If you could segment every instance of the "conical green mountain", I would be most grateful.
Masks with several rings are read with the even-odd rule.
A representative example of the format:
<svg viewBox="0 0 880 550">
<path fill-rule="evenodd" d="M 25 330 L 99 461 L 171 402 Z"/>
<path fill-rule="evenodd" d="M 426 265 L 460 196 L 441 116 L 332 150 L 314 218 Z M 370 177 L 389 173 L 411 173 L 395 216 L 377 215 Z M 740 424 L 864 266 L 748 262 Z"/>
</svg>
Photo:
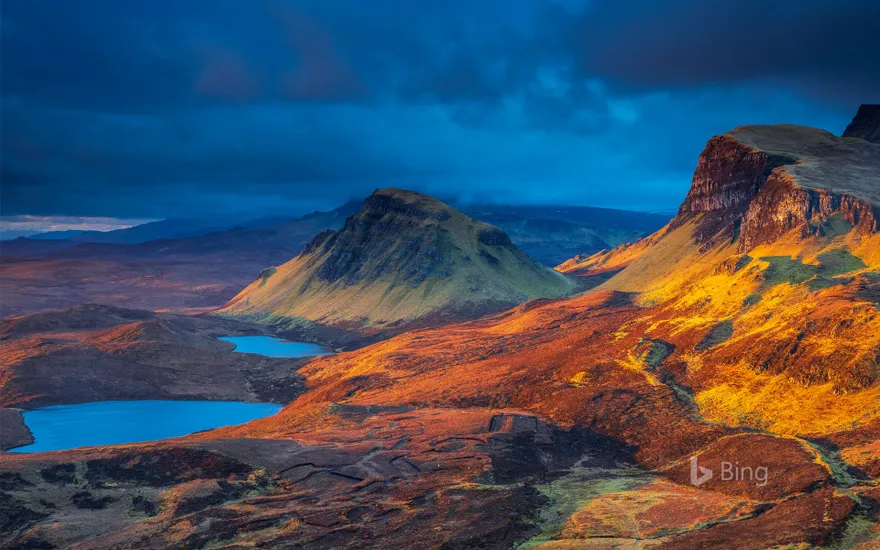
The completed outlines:
<svg viewBox="0 0 880 550">
<path fill-rule="evenodd" d="M 504 232 L 495 227 L 472 219 L 436 199 L 410 191 L 387 189 L 375 192 L 365 200 L 361 212 L 349 218 L 339 232 L 327 231 L 315 237 L 298 256 L 278 267 L 268 269 L 221 310 L 222 314 L 292 327 L 303 321 L 355 330 L 410 327 L 446 321 L 472 318 L 511 307 L 533 298 L 562 296 L 572 291 L 574 285 L 568 278 L 534 261 L 512 243 Z"/>
</svg>

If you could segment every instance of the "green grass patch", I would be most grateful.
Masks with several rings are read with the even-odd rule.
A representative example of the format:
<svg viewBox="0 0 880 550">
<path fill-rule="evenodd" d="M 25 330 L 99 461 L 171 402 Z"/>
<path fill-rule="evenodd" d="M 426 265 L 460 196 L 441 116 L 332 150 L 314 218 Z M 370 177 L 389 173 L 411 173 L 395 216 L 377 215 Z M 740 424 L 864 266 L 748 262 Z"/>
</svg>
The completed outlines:
<svg viewBox="0 0 880 550">
<path fill-rule="evenodd" d="M 268 267 L 270 268 L 263 269 L 260 273 L 261 281 L 259 286 L 261 287 L 265 285 L 269 278 L 277 272 L 277 267 Z"/>
<path fill-rule="evenodd" d="M 825 221 L 817 225 L 821 232 L 821 235 L 832 238 L 844 235 L 852 231 L 853 227 L 841 214 L 836 214 L 831 216 Z"/>
<path fill-rule="evenodd" d="M 821 290 L 840 284 L 844 281 L 831 278 L 819 275 L 807 281 L 807 288 L 811 291 Z"/>
<path fill-rule="evenodd" d="M 674 351 L 674 345 L 658 340 L 646 340 L 642 342 L 651 342 L 644 355 L 644 361 L 649 368 L 655 369 L 661 366 L 662 362 Z"/>
<path fill-rule="evenodd" d="M 547 484 L 535 485 L 536 489 L 549 499 L 549 505 L 540 511 L 538 523 L 539 533 L 532 538 L 514 545 L 514 548 L 523 550 L 537 547 L 553 540 L 560 533 L 571 516 L 595 498 L 604 494 L 628 491 L 650 482 L 649 478 L 612 474 L 607 477 L 592 478 L 576 470 Z"/>
<path fill-rule="evenodd" d="M 705 350 L 718 345 L 730 339 L 733 335 L 734 329 L 732 320 L 728 319 L 720 322 L 711 329 L 706 335 L 694 348 L 699 351 Z"/>
<path fill-rule="evenodd" d="M 820 263 L 818 274 L 826 277 L 830 277 L 866 268 L 867 266 L 861 259 L 844 249 L 838 249 L 820 254 L 817 258 Z"/>
<path fill-rule="evenodd" d="M 755 305 L 759 303 L 762 299 L 762 295 L 757 293 L 749 295 L 743 302 L 742 308 L 747 308 Z"/>
<path fill-rule="evenodd" d="M 837 249 L 817 255 L 819 266 L 811 265 L 783 256 L 764 257 L 760 259 L 770 264 L 764 272 L 764 281 L 761 288 L 771 287 L 780 284 L 788 283 L 794 285 L 806 283 L 809 290 L 814 291 L 849 282 L 852 278 L 834 278 L 840 275 L 863 269 L 867 267 L 861 259 L 844 249 Z"/>
<path fill-rule="evenodd" d="M 780 284 L 788 283 L 794 285 L 803 283 L 815 276 L 818 272 L 818 266 L 804 264 L 800 261 L 794 260 L 786 256 L 772 256 L 760 258 L 769 264 L 767 268 L 764 272 L 764 286 L 774 286 Z"/>
<path fill-rule="evenodd" d="M 864 515 L 852 515 L 846 520 L 845 527 L 836 540 L 831 543 L 828 547 L 832 550 L 846 550 L 858 547 L 868 548 L 867 544 L 871 542 L 879 545 L 878 535 L 872 530 L 876 525 L 876 521 Z"/>
<path fill-rule="evenodd" d="M 738 271 L 746 267 L 754 259 L 750 256 L 746 254 L 738 259 L 735 265 L 735 271 Z"/>
</svg>

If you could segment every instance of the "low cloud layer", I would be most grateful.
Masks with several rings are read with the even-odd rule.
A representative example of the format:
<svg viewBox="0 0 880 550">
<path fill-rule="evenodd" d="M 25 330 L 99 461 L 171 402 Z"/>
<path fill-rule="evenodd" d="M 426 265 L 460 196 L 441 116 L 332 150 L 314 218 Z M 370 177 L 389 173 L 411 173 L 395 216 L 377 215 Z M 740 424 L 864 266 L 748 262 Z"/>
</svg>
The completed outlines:
<svg viewBox="0 0 880 550">
<path fill-rule="evenodd" d="M 429 5 L 404 0 L 179 2 L 171 0 L 149 2 L 34 0 L 2 5 L 2 208 L 4 214 L 164 217 L 209 213 L 291 213 L 332 206 L 384 186 L 404 187 L 465 200 L 585 204 L 654 210 L 673 210 L 685 192 L 700 148 L 711 135 L 745 123 L 800 123 L 840 133 L 860 102 L 877 101 L 880 87 L 871 23 L 880 19 L 880 5 L 868 1 L 744 2 L 725 4 L 678 0 L 668 3 L 628 0 L 614 2 L 453 0 Z"/>
<path fill-rule="evenodd" d="M 60 216 L 13 215 L 0 217 L 0 238 L 5 239 L 14 238 L 52 231 L 81 230 L 108 231 L 130 227 L 153 221 L 149 219 L 122 219 L 106 217 Z"/>
</svg>

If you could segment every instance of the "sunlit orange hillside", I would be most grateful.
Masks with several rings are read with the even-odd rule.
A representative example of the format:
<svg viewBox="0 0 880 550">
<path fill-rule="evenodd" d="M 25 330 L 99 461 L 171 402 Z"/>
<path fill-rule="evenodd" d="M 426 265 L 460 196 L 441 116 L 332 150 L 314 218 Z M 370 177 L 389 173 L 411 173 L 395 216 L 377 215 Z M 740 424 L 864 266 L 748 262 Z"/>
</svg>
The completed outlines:
<svg viewBox="0 0 880 550">
<path fill-rule="evenodd" d="M 560 301 L 530 303 L 502 314 L 469 323 L 413 332 L 354 352 L 313 360 L 304 370 L 310 390 L 279 417 L 253 423 L 243 433 L 294 434 L 321 403 L 427 407 L 511 407 L 538 412 L 565 426 L 586 426 L 636 446 L 640 462 L 651 467 L 664 467 L 726 435 L 747 430 L 792 437 L 835 437 L 844 433 L 859 441 L 880 435 L 880 387 L 877 370 L 880 353 L 880 242 L 877 191 L 880 187 L 880 146 L 858 138 L 839 138 L 821 130 L 791 126 L 742 127 L 710 140 L 699 161 L 689 195 L 671 224 L 643 241 L 564 266 L 566 271 L 588 275 L 610 269 L 620 271 L 598 288 L 582 296 Z M 880 455 L 860 453 L 854 460 L 868 471 L 880 470 Z"/>
</svg>

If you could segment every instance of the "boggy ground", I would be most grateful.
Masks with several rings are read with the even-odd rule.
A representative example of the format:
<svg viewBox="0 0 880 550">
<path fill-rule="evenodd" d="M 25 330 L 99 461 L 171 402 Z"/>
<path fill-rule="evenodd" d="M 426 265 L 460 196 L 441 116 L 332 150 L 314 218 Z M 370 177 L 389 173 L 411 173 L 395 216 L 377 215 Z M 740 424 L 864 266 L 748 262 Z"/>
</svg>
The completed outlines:
<svg viewBox="0 0 880 550">
<path fill-rule="evenodd" d="M 399 410 L 333 406 L 314 413 L 323 417 L 322 427 L 297 440 L 236 438 L 224 439 L 205 438 L 29 456 L 6 455 L 2 464 L 3 516 L 6 548 L 71 548 L 250 547 L 257 546 L 315 548 L 410 547 L 416 540 L 428 547 L 464 548 L 469 547 L 504 548 L 539 531 L 535 523 L 540 509 L 551 502 L 540 486 L 575 465 L 598 476 L 627 464 L 628 448 L 590 433 L 560 431 L 530 415 L 501 411 Z"/>
</svg>

